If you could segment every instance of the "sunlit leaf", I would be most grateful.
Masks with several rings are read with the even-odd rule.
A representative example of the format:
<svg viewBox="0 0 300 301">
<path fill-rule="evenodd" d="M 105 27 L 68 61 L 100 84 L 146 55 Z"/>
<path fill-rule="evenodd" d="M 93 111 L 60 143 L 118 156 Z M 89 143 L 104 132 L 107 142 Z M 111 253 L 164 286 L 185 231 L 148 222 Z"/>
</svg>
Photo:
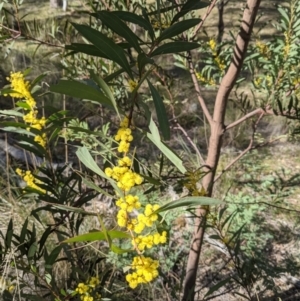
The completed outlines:
<svg viewBox="0 0 300 301">
<path fill-rule="evenodd" d="M 170 161 L 180 172 L 184 174 L 186 172 L 186 168 L 183 165 L 183 163 L 181 159 L 166 145 L 162 142 L 160 137 L 159 132 L 152 118 L 150 120 L 149 128 L 151 132 L 152 133 L 147 133 L 147 136 L 158 148 Z"/>
<path fill-rule="evenodd" d="M 24 116 L 24 114 L 15 110 L 0 110 L 0 114 L 11 116 L 22 117 Z"/>
<path fill-rule="evenodd" d="M 115 190 L 120 196 L 124 194 L 123 193 L 113 180 L 111 178 L 107 177 L 105 173 L 100 169 L 95 161 L 92 157 L 87 148 L 85 147 L 80 147 L 76 152 L 76 154 L 81 162 L 87 167 L 103 178 L 107 179 L 113 187 Z"/>
<path fill-rule="evenodd" d="M 62 242 L 65 243 L 81 242 L 88 241 L 93 241 L 106 240 L 106 237 L 104 232 L 102 231 L 94 231 L 96 232 L 92 232 L 84 234 L 70 238 Z M 112 231 L 107 231 L 107 236 L 108 234 L 111 239 L 119 238 L 118 239 L 128 238 L 132 237 L 129 234 L 124 232 L 115 230 L 110 230 Z"/>
<path fill-rule="evenodd" d="M 220 200 L 208 197 L 200 196 L 189 196 L 191 197 L 187 197 L 173 201 L 170 202 L 160 207 L 156 212 L 157 213 L 177 208 L 184 207 L 195 207 L 201 205 L 218 205 L 222 203 L 222 201 Z"/>
<path fill-rule="evenodd" d="M 103 78 L 95 74 L 93 70 L 89 70 L 91 77 L 97 84 L 102 90 L 105 94 L 105 96 L 109 98 L 115 110 L 119 117 L 118 105 L 117 107 L 116 101 L 110 88 L 106 83 Z"/>
</svg>

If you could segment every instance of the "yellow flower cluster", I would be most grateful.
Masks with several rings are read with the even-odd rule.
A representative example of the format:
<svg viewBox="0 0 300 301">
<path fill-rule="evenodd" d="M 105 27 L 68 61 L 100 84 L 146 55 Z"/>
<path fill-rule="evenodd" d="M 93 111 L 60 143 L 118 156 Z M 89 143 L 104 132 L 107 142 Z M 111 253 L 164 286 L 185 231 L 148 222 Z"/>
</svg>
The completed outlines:
<svg viewBox="0 0 300 301">
<path fill-rule="evenodd" d="M 37 117 L 38 112 L 36 109 L 36 103 L 30 92 L 30 85 L 28 81 L 25 81 L 24 74 L 20 72 L 11 73 L 10 77 L 6 79 L 11 82 L 11 87 L 14 92 L 8 94 L 11 96 L 17 98 L 23 98 L 25 103 L 27 104 L 27 107 L 23 109 L 30 112 L 23 116 L 24 122 L 29 125 L 28 131 L 30 128 L 34 128 L 38 130 L 42 130 L 47 120 L 43 117 L 39 119 Z M 43 147 L 47 146 L 46 145 L 46 135 L 37 135 L 34 140 Z"/>
<path fill-rule="evenodd" d="M 267 87 L 270 88 L 273 84 L 273 80 L 272 76 L 268 75 L 264 76 L 266 77 L 259 76 L 261 77 L 257 77 L 254 81 L 254 85 L 258 88 L 262 85 L 263 81 L 265 81 Z"/>
<path fill-rule="evenodd" d="M 124 153 L 124 156 L 118 160 L 118 164 L 112 168 L 105 168 L 105 174 L 109 177 L 117 181 L 117 186 L 123 191 L 124 195 L 119 197 L 115 204 L 120 208 L 117 214 L 117 222 L 120 227 L 125 228 L 131 233 L 133 246 L 140 256 L 135 257 L 132 264 L 132 269 L 136 271 L 126 276 L 126 278 L 131 288 L 135 288 L 139 283 L 146 283 L 151 281 L 159 275 L 157 269 L 159 265 L 158 261 L 143 257 L 141 253 L 146 248 L 150 248 L 156 245 L 165 243 L 167 240 L 167 234 L 165 230 L 161 234 L 157 233 L 145 236 L 141 235 L 135 237 L 135 234 L 141 234 L 146 227 L 152 227 L 154 222 L 158 220 L 158 215 L 154 212 L 159 209 L 159 204 L 148 204 L 146 205 L 143 213 L 139 213 L 135 219 L 130 213 L 141 208 L 141 204 L 138 197 L 128 193 L 133 186 L 139 185 L 143 182 L 143 178 L 132 170 L 132 160 L 125 154 L 129 151 L 130 143 L 133 139 L 133 137 L 129 128 L 129 121 L 127 117 L 125 117 L 121 124 L 116 136 L 115 135 L 115 140 L 120 142 L 118 150 L 120 153 Z"/>
<path fill-rule="evenodd" d="M 129 121 L 127 117 L 122 121 L 122 122 L 118 131 L 115 137 L 115 139 L 118 143 L 120 141 L 118 149 L 118 152 L 122 153 L 126 153 L 129 151 L 130 143 L 133 139 L 133 137 L 131 134 L 131 130 L 128 126 Z"/>
<path fill-rule="evenodd" d="M 133 186 L 142 184 L 143 179 L 142 177 L 131 170 L 132 161 L 131 160 L 128 156 L 126 156 L 124 157 L 118 161 L 118 165 L 112 168 L 106 168 L 105 171 L 106 175 L 116 180 L 119 188 L 126 192 L 130 190 Z"/>
<path fill-rule="evenodd" d="M 138 250 L 143 251 L 146 249 L 144 248 L 152 248 L 154 244 L 155 245 L 162 244 L 166 243 L 167 239 L 167 232 L 163 230 L 162 234 L 159 234 L 158 232 L 152 235 L 143 236 L 141 235 L 136 237 L 132 240 L 132 244 L 138 248 Z"/>
<path fill-rule="evenodd" d="M 258 40 L 255 44 L 259 52 L 262 56 L 266 58 L 270 58 L 270 51 L 268 45 Z"/>
<path fill-rule="evenodd" d="M 197 72 L 196 75 L 197 79 L 204 84 L 206 84 L 210 86 L 214 86 L 216 85 L 216 81 L 212 78 L 208 79 L 199 72 Z"/>
<path fill-rule="evenodd" d="M 158 272 L 159 262 L 148 257 L 141 256 L 135 257 L 134 257 L 131 268 L 136 271 L 131 274 L 126 275 L 126 280 L 128 281 L 129 285 L 132 289 L 136 288 L 139 284 L 151 282 L 153 280 L 158 276 Z"/>
<path fill-rule="evenodd" d="M 126 195 L 125 198 L 119 198 L 121 199 L 117 200 L 116 205 L 122 209 L 120 210 L 123 210 L 127 212 L 131 212 L 135 209 L 139 209 L 141 206 L 141 205 L 137 196 L 135 196 L 128 194 L 130 195 Z"/>
<path fill-rule="evenodd" d="M 35 178 L 31 171 L 24 171 L 19 168 L 17 168 L 16 171 L 17 174 L 22 177 L 25 182 L 26 182 L 27 186 L 39 191 L 43 193 L 46 193 L 46 190 L 43 189 L 38 186 L 37 184 L 41 184 L 42 182 Z"/>
<path fill-rule="evenodd" d="M 129 89 L 131 93 L 137 86 L 138 84 L 139 83 L 135 81 L 130 79 L 128 82 L 129 86 Z"/>
<path fill-rule="evenodd" d="M 80 295 L 80 299 L 83 301 L 93 301 L 94 299 L 93 295 L 92 297 L 91 295 L 95 289 L 100 283 L 99 279 L 96 277 L 91 277 L 91 278 L 86 285 L 85 283 L 80 283 L 78 284 L 76 290 L 75 288 L 75 292 Z M 97 293 L 95 294 L 97 298 L 96 300 L 100 300 L 102 296 Z"/>
<path fill-rule="evenodd" d="M 154 19 L 152 20 L 151 21 L 151 22 L 153 29 L 157 30 L 161 29 L 165 29 L 169 28 L 171 24 L 170 23 L 169 21 L 165 20 L 160 20 L 160 22 L 155 19 Z"/>
<path fill-rule="evenodd" d="M 223 73 L 226 67 L 226 66 L 224 62 L 219 56 L 217 52 L 217 45 L 215 40 L 214 39 L 210 39 L 208 43 L 209 47 L 211 50 L 212 54 L 214 58 L 214 61 L 217 66 L 222 72 Z"/>
<path fill-rule="evenodd" d="M 284 33 L 285 39 L 284 53 L 285 57 L 287 57 L 290 51 L 290 37 L 289 32 L 286 32 Z"/>
<path fill-rule="evenodd" d="M 10 281 L 11 280 L 4 277 L 0 276 L 0 292 L 2 293 L 6 290 L 10 292 L 12 294 L 15 289 L 15 284 L 14 284 Z"/>
</svg>

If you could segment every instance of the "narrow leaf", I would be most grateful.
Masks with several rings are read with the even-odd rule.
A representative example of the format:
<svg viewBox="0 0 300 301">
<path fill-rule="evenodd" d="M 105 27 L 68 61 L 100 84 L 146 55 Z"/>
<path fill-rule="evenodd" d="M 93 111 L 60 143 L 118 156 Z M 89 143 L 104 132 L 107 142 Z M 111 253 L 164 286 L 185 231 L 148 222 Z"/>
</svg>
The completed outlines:
<svg viewBox="0 0 300 301">
<path fill-rule="evenodd" d="M 37 250 L 38 244 L 37 242 L 34 242 L 30 247 L 28 251 L 28 255 L 27 253 L 28 259 L 32 259 L 34 256 Z"/>
<path fill-rule="evenodd" d="M 78 98 L 91 100 L 95 101 L 100 104 L 104 105 L 110 108 L 114 107 L 110 99 L 105 96 L 101 91 L 94 88 L 90 86 L 77 81 L 71 80 L 60 80 L 57 85 L 50 86 L 50 91 L 62 94 L 65 94 L 74 97 Z"/>
<path fill-rule="evenodd" d="M 175 23 L 178 19 L 182 17 L 189 12 L 193 10 L 201 9 L 207 7 L 211 3 L 202 1 L 189 0 L 183 5 L 181 9 L 173 18 L 171 24 Z"/>
<path fill-rule="evenodd" d="M 166 145 L 161 141 L 159 133 L 157 128 L 152 118 L 150 120 L 149 128 L 151 132 L 152 133 L 147 133 L 147 136 L 158 148 L 170 161 L 182 174 L 186 173 L 186 169 L 183 165 L 183 163 L 181 159 Z"/>
<path fill-rule="evenodd" d="M 116 15 L 121 19 L 125 21 L 133 23 L 138 25 L 148 31 L 149 34 L 152 40 L 154 40 L 155 36 L 152 26 L 148 19 L 141 16 L 135 14 L 131 12 L 121 11 L 113 11 L 115 12 L 111 12 Z"/>
<path fill-rule="evenodd" d="M 157 213 L 177 208 L 182 207 L 193 207 L 201 205 L 217 205 L 223 203 L 220 200 L 208 197 L 198 196 L 190 196 L 192 197 L 187 197 L 173 201 L 170 202 L 166 204 L 159 208 L 156 212 Z"/>
<path fill-rule="evenodd" d="M 118 64 L 129 74 L 132 79 L 133 77 L 132 72 L 129 64 L 126 58 L 124 50 L 105 35 L 89 26 L 76 24 L 77 23 L 72 23 L 72 24 L 78 32 L 96 47 L 107 55 L 108 58 Z"/>
<path fill-rule="evenodd" d="M 132 31 L 117 15 L 107 11 L 99 11 L 99 12 L 91 14 L 92 15 L 100 19 L 103 23 L 104 24 L 114 32 L 116 33 L 125 39 L 130 45 L 132 47 L 139 53 L 143 52 L 139 44 L 138 38 Z"/>
<path fill-rule="evenodd" d="M 95 190 L 96 191 L 102 194 L 103 195 L 105 195 L 109 197 L 113 197 L 112 196 L 93 182 L 83 177 L 82 178 L 82 182 L 88 187 Z"/>
<path fill-rule="evenodd" d="M 109 98 L 118 116 L 119 116 L 118 105 L 117 107 L 116 101 L 110 88 L 103 79 L 99 76 L 95 74 L 93 70 L 89 70 L 91 78 L 95 81 L 105 94 L 105 96 Z"/>
<path fill-rule="evenodd" d="M 24 114 L 15 110 L 0 110 L 0 114 L 11 116 L 22 117 L 24 116 Z"/>
<path fill-rule="evenodd" d="M 159 37 L 158 36 L 157 42 L 160 42 L 166 39 L 169 39 L 180 34 L 189 29 L 195 26 L 200 23 L 201 19 L 197 18 L 196 19 L 192 19 L 184 20 L 180 22 L 174 24 L 168 28 L 163 31 Z"/>
<path fill-rule="evenodd" d="M 112 251 L 117 254 L 122 254 L 134 251 L 131 249 L 123 249 L 113 244 L 112 243 L 110 247 L 111 251 Z"/>
<path fill-rule="evenodd" d="M 13 223 L 12 219 L 10 219 L 7 229 L 5 239 L 5 247 L 6 249 L 10 249 L 11 248 L 11 244 L 13 232 Z"/>
<path fill-rule="evenodd" d="M 151 82 L 147 79 L 148 84 L 152 96 L 156 111 L 159 125 L 160 129 L 162 132 L 165 141 L 170 139 L 170 127 L 168 119 L 166 110 L 162 99 L 155 87 L 151 84 Z"/>
<path fill-rule="evenodd" d="M 232 278 L 231 276 L 221 281 L 209 289 L 209 290 L 205 295 L 205 297 L 210 295 L 216 291 L 220 288 L 224 286 L 229 282 L 230 282 Z"/>
<path fill-rule="evenodd" d="M 107 179 L 113 187 L 117 193 L 121 196 L 123 195 L 123 193 L 113 180 L 111 178 L 107 177 L 105 173 L 99 168 L 97 164 L 94 160 L 86 147 L 80 147 L 76 152 L 76 154 L 80 161 L 87 167 L 103 178 Z"/>
<path fill-rule="evenodd" d="M 170 42 L 162 45 L 155 49 L 150 55 L 152 57 L 159 55 L 168 54 L 173 53 L 171 54 L 178 53 L 188 51 L 195 49 L 201 46 L 200 45 L 200 44 L 193 42 L 177 41 L 175 42 Z"/>
<path fill-rule="evenodd" d="M 88 241 L 93 241 L 106 240 L 106 237 L 104 232 L 102 231 L 94 231 L 96 232 L 92 232 L 84 234 L 70 238 L 62 242 L 65 243 L 81 242 Z M 110 230 L 112 231 L 107 231 L 107 236 L 108 234 L 111 239 L 119 238 L 117 239 L 126 238 L 130 238 L 131 236 L 127 233 L 120 231 L 114 230 Z"/>
<path fill-rule="evenodd" d="M 154 65 L 152 64 L 154 64 L 154 60 L 150 58 L 143 53 L 140 53 L 138 56 L 137 60 L 138 64 L 138 68 L 140 73 L 140 77 L 141 76 L 145 66 L 148 64 Z"/>
<path fill-rule="evenodd" d="M 67 50 L 73 50 L 71 51 L 73 52 L 68 54 L 77 53 L 84 53 L 92 56 L 101 57 L 107 59 L 109 59 L 109 57 L 102 51 L 94 46 L 95 45 L 85 44 L 73 43 L 70 45 L 66 45 L 65 48 Z"/>
<path fill-rule="evenodd" d="M 51 254 L 48 257 L 46 262 L 44 263 L 47 265 L 48 265 L 52 266 L 55 262 L 57 258 L 61 251 L 62 247 L 62 245 L 60 245 L 58 246 L 52 250 Z"/>
</svg>

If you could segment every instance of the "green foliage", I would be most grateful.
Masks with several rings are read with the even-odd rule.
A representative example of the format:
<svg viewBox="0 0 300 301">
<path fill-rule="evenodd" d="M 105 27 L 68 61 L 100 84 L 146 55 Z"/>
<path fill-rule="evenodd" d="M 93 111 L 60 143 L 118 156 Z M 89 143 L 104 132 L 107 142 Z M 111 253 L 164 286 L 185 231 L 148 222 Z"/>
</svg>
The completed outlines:
<svg viewBox="0 0 300 301">
<path fill-rule="evenodd" d="M 9 223 L 5 234 L 1 233 L 1 263 L 7 262 L 17 270 L 14 280 L 20 277 L 18 290 L 26 300 L 66 300 L 80 298 L 77 288 L 79 283 L 87 285 L 92 277 L 99 277 L 99 284 L 92 295 L 101 294 L 102 300 L 119 300 L 133 296 L 124 287 L 124 277 L 114 273 L 112 266 L 127 273 L 133 256 L 133 247 L 127 238 L 132 238 L 131 233 L 118 228 L 115 222 L 107 228 L 104 213 L 90 212 L 88 208 L 89 203 L 101 194 L 114 201 L 113 189 L 118 197 L 124 195 L 117 182 L 103 172 L 106 167 L 116 165 L 121 156 L 116 154 L 117 142 L 111 137 L 123 115 L 129 118 L 129 129 L 136 130 L 135 150 L 132 156 L 132 171 L 144 177 L 144 183 L 141 190 L 145 196 L 171 185 L 180 190 L 188 189 L 187 196 L 161 205 L 153 214 L 167 212 L 165 216 L 159 214 L 157 230 L 170 230 L 169 239 L 172 234 L 172 222 L 168 215 L 168 211 L 181 209 L 193 215 L 192 207 L 221 205 L 215 216 L 211 212 L 209 228 L 213 233 L 210 238 L 217 240 L 225 248 L 235 273 L 208 289 L 204 299 L 231 283 L 244 290 L 240 295 L 249 300 L 253 297 L 256 286 L 261 280 L 265 288 L 271 288 L 271 279 L 288 270 L 287 266 L 276 267 L 267 257 L 264 250 L 273 237 L 271 231 L 267 231 L 265 216 L 269 214 L 270 205 L 281 205 L 287 196 L 286 183 L 297 183 L 298 175 L 286 181 L 280 173 L 263 178 L 258 185 L 255 181 L 257 174 L 263 170 L 263 166 L 253 165 L 253 159 L 242 161 L 245 171 L 238 181 L 245 181 L 248 191 L 228 193 L 224 201 L 207 197 L 200 184 L 204 174 L 201 163 L 188 169 L 186 158 L 168 144 L 172 135 L 172 121 L 177 121 L 174 114 L 175 103 L 172 99 L 172 79 L 168 82 L 160 73 L 159 61 L 173 55 L 176 65 L 183 69 L 190 70 L 188 59 L 192 51 L 202 54 L 194 69 L 200 86 L 218 88 L 230 63 L 233 50 L 233 41 L 229 40 L 218 42 L 210 31 L 204 39 L 194 35 L 195 28 L 202 20 L 194 15 L 196 10 L 207 7 L 209 2 L 188 0 L 177 3 L 173 1 L 156 1 L 156 5 L 134 0 L 128 7 L 124 1 L 110 1 L 111 10 L 107 11 L 100 2 L 91 3 L 82 20 L 66 24 L 64 42 L 58 36 L 59 28 L 54 25 L 51 42 L 61 42 L 66 53 L 61 59 L 65 77 L 49 87 L 49 91 L 91 102 L 93 109 L 101 110 L 108 120 L 91 130 L 88 123 L 64 110 L 46 113 L 47 122 L 43 130 L 30 128 L 21 120 L 29 108 L 27 103 L 19 101 L 14 109 L 0 111 L 2 129 L 15 134 L 21 148 L 35 155 L 40 161 L 39 167 L 32 169 L 38 189 L 26 186 L 19 199 L 35 200 L 39 206 L 32 211 L 32 216 L 43 225 L 47 224 L 42 234 L 38 234 L 35 225 L 26 220 L 19 233 L 15 230 L 13 222 Z M 266 112 L 285 116 L 298 122 L 299 55 L 298 46 L 300 28 L 299 1 L 293 0 L 288 8 L 279 7 L 279 22 L 275 24 L 279 35 L 265 42 L 259 40 L 251 44 L 231 101 L 244 116 L 255 108 L 261 108 Z M 152 256 L 158 252 L 164 256 L 160 277 L 166 282 L 173 283 L 170 276 L 181 257 L 184 247 L 174 252 L 170 245 L 147 251 L 143 254 Z M 84 167 L 54 166 L 51 148 L 63 141 L 71 146 L 77 145 L 76 155 Z M 147 163 L 140 159 L 140 148 L 144 145 L 156 147 L 160 153 L 160 161 L 146 154 Z M 155 290 L 159 290 L 160 281 L 156 281 L 152 292 L 143 286 L 136 294 L 144 300 L 155 300 Z M 69 275 L 64 279 L 59 279 L 54 266 L 67 262 Z M 251 78 L 253 91 L 252 96 L 237 91 L 245 86 L 247 77 Z M 31 82 L 32 94 L 36 98 L 40 92 L 34 88 L 44 79 L 43 74 Z M 47 148 L 42 147 L 35 139 L 38 134 L 47 136 Z M 40 26 L 34 22 L 33 28 L 26 26 L 31 38 L 39 32 Z M 96 216 L 96 227 L 84 229 L 85 221 Z M 258 135 L 253 132 L 253 140 L 258 145 L 264 142 L 257 139 Z M 7 300 L 14 295 L 7 288 L 5 292 Z M 148 200 L 151 204 L 157 203 L 158 195 Z M 2 89 L 2 95 L 13 93 L 13 90 Z M 2 40 L 7 38 L 9 31 L 1 35 Z M 172 291 L 172 297 L 178 297 L 178 291 Z M 29 293 L 25 290 L 29 283 L 32 287 Z M 138 117 L 143 118 L 143 124 L 139 124 Z M 83 241 L 92 243 L 91 249 Z M 167 102 L 164 92 L 169 93 Z M 156 83 L 161 80 L 162 88 Z M 14 261 L 8 254 L 14 254 Z M 1 13 L 4 6 L 0 5 Z M 180 279 L 174 282 L 180 284 Z"/>
</svg>

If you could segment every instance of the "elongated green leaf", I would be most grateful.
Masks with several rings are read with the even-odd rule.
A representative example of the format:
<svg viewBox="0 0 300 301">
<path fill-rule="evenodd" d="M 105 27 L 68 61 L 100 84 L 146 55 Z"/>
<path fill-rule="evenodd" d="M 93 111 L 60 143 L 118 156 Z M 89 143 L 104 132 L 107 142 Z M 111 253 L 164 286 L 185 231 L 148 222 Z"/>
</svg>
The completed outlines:
<svg viewBox="0 0 300 301">
<path fill-rule="evenodd" d="M 88 241 L 93 241 L 106 240 L 106 237 L 104 232 L 102 231 L 94 231 L 96 232 L 92 232 L 84 234 L 70 238 L 62 242 L 65 243 L 81 242 Z M 119 238 L 117 239 L 126 238 L 130 238 L 131 236 L 127 233 L 121 231 L 111 230 L 112 231 L 107 231 L 107 236 L 108 234 L 111 239 Z"/>
<path fill-rule="evenodd" d="M 88 187 L 95 190 L 96 191 L 100 193 L 109 197 L 114 197 L 112 196 L 93 182 L 83 177 L 82 178 L 82 182 Z"/>
<path fill-rule="evenodd" d="M 133 23 L 138 25 L 148 31 L 149 34 L 152 40 L 154 40 L 155 36 L 154 31 L 151 24 L 147 18 L 144 18 L 140 16 L 130 12 L 122 11 L 113 11 L 115 12 L 111 12 L 116 15 L 121 19 L 125 21 Z"/>
<path fill-rule="evenodd" d="M 80 147 L 76 152 L 76 154 L 81 162 L 87 167 L 103 178 L 107 179 L 113 187 L 117 193 L 121 196 L 123 195 L 123 193 L 113 180 L 111 178 L 107 177 L 105 173 L 99 168 L 97 164 L 94 160 L 86 147 Z"/>
<path fill-rule="evenodd" d="M 108 83 L 119 76 L 121 74 L 125 71 L 123 70 L 125 69 L 121 68 L 120 69 L 105 77 L 104 79 L 106 83 Z"/>
<path fill-rule="evenodd" d="M 57 209 L 66 211 L 71 212 L 73 212 L 86 215 L 96 216 L 99 214 L 95 213 L 86 211 L 84 209 L 70 206 L 57 204 L 48 202 L 46 203 Z"/>
<path fill-rule="evenodd" d="M 59 80 L 58 84 L 50 86 L 50 91 L 62 94 L 65 94 L 74 97 L 78 98 L 91 100 L 95 101 L 100 104 L 102 104 L 112 109 L 113 105 L 109 98 L 108 98 L 99 90 L 95 89 L 95 88 L 77 81 L 71 80 Z"/>
<path fill-rule="evenodd" d="M 32 88 L 37 84 L 42 81 L 42 79 L 46 77 L 47 76 L 49 72 L 46 72 L 36 77 L 30 84 Z M 31 91 L 32 93 L 32 90 Z"/>
<path fill-rule="evenodd" d="M 38 247 L 38 243 L 36 242 L 34 242 L 30 247 L 28 251 L 28 254 L 27 255 L 29 259 L 32 259 L 34 256 L 36 252 Z"/>
<path fill-rule="evenodd" d="M 150 55 L 152 57 L 153 57 L 157 55 L 167 54 L 174 53 L 178 53 L 192 50 L 197 48 L 200 47 L 200 44 L 193 42 L 178 41 L 174 42 L 170 42 L 162 45 L 155 49 Z"/>
<path fill-rule="evenodd" d="M 65 48 L 67 50 L 72 50 L 72 53 L 84 53 L 93 56 L 100 57 L 104 58 L 109 59 L 109 58 L 104 52 L 97 48 L 93 45 L 87 44 L 73 43 L 70 45 L 66 45 Z"/>
<path fill-rule="evenodd" d="M 33 153 L 38 156 L 42 157 L 46 155 L 47 153 L 47 152 L 44 147 L 43 147 L 38 143 L 35 140 L 34 142 L 34 137 L 30 136 L 30 137 L 23 136 L 21 140 L 17 142 L 20 147 Z"/>
<path fill-rule="evenodd" d="M 114 244 L 111 244 L 110 248 L 114 253 L 118 254 L 122 254 L 130 252 L 132 252 L 135 250 L 131 249 L 123 249 L 119 247 Z"/>
<path fill-rule="evenodd" d="M 150 90 L 155 106 L 159 125 L 159 126 L 165 140 L 169 140 L 170 138 L 170 128 L 167 113 L 162 99 L 155 87 L 151 84 L 151 83 L 147 78 L 147 80 Z"/>
<path fill-rule="evenodd" d="M 51 254 L 48 257 L 46 262 L 44 263 L 47 265 L 48 265 L 52 266 L 55 262 L 62 249 L 62 245 L 60 245 L 58 246 L 52 250 Z"/>
<path fill-rule="evenodd" d="M 182 17 L 189 12 L 193 10 L 201 9 L 206 7 L 209 6 L 210 3 L 205 1 L 201 1 L 189 0 L 183 5 L 181 9 L 173 18 L 171 24 L 175 23 L 178 19 Z"/>
<path fill-rule="evenodd" d="M 183 163 L 181 159 L 167 146 L 161 141 L 160 137 L 159 132 L 152 118 L 150 120 L 149 128 L 151 132 L 152 133 L 147 133 L 147 136 L 158 148 L 170 161 L 180 172 L 184 174 L 186 172 L 186 168 L 183 165 Z"/>
<path fill-rule="evenodd" d="M 129 64 L 126 58 L 124 50 L 105 35 L 98 31 L 90 27 L 85 25 L 81 25 L 74 23 L 71 24 L 76 28 L 77 31 L 97 48 L 106 54 L 108 58 L 118 64 L 129 74 L 132 79 L 133 77 L 132 72 Z"/>
<path fill-rule="evenodd" d="M 198 19 L 192 19 L 184 20 L 180 22 L 174 24 L 168 28 L 163 31 L 159 37 L 158 36 L 157 42 L 161 42 L 162 40 L 169 39 L 180 34 L 189 29 L 195 26 L 200 23 L 201 19 L 196 18 Z"/>
<path fill-rule="evenodd" d="M 105 25 L 113 31 L 125 39 L 130 45 L 132 47 L 139 53 L 143 51 L 142 50 L 139 44 L 138 38 L 132 31 L 117 15 L 107 11 L 99 11 L 95 13 L 90 14 L 100 19 L 103 23 Z"/>
<path fill-rule="evenodd" d="M 160 6 L 159 9 L 152 11 L 148 13 L 149 16 L 154 15 L 156 15 L 168 12 L 168 11 L 176 9 L 181 6 L 183 5 L 181 4 L 177 4 L 173 5 L 161 8 Z"/>
<path fill-rule="evenodd" d="M 201 205 L 217 205 L 223 203 L 220 200 L 208 197 L 200 196 L 189 196 L 191 197 L 187 197 L 173 201 L 170 202 L 166 204 L 159 208 L 156 212 L 157 213 L 177 208 L 182 207 L 193 207 Z"/>
<path fill-rule="evenodd" d="M 6 249 L 10 249 L 11 247 L 12 238 L 13 234 L 13 223 L 12 219 L 10 219 L 7 229 L 5 237 L 5 247 Z"/>
<path fill-rule="evenodd" d="M 220 288 L 224 286 L 233 279 L 232 278 L 231 276 L 229 277 L 228 277 L 219 282 L 215 285 L 211 287 L 207 293 L 206 292 L 205 297 L 210 295 L 216 291 Z"/>
<path fill-rule="evenodd" d="M 23 117 L 24 115 L 24 114 L 15 110 L 0 110 L 0 114 L 6 115 L 19 117 Z"/>
<path fill-rule="evenodd" d="M 286 24 L 289 24 L 289 19 L 290 19 L 288 14 L 286 8 L 278 7 L 278 9 L 277 9 L 283 18 L 284 19 L 285 19 Z"/>
<path fill-rule="evenodd" d="M 28 218 L 26 218 L 26 219 L 22 227 L 22 228 L 19 239 L 20 244 L 24 244 L 25 238 L 28 231 L 27 226 L 28 228 Z"/>
<path fill-rule="evenodd" d="M 138 64 L 138 68 L 140 73 L 140 77 L 142 74 L 143 69 L 144 71 L 144 67 L 148 64 L 154 65 L 152 64 L 154 64 L 154 60 L 145 55 L 144 53 L 140 53 L 138 56 L 137 60 Z"/>
<path fill-rule="evenodd" d="M 95 74 L 93 70 L 89 70 L 91 78 L 95 81 L 105 94 L 105 96 L 109 98 L 118 116 L 120 117 L 117 104 L 116 105 L 116 101 L 110 88 L 103 79 L 99 76 Z"/>
</svg>

